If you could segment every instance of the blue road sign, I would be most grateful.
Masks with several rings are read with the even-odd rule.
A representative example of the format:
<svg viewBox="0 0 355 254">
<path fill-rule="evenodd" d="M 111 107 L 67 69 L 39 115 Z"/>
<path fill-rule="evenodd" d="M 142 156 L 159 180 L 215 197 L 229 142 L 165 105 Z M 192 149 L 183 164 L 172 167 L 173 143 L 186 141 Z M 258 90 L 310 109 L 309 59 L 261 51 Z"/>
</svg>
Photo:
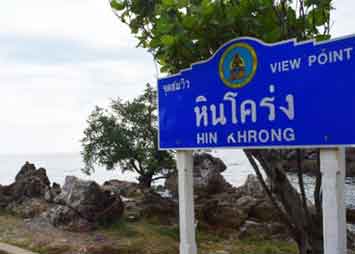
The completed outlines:
<svg viewBox="0 0 355 254">
<path fill-rule="evenodd" d="M 285 41 L 274 44 L 268 44 L 253 38 L 245 37 L 233 40 L 224 45 L 208 60 L 193 64 L 190 69 L 183 70 L 178 74 L 158 80 L 159 112 L 159 141 L 161 149 L 189 149 L 226 147 L 255 148 L 325 146 L 346 146 L 355 144 L 355 35 L 319 43 L 312 41 L 299 43 L 294 40 Z"/>
</svg>

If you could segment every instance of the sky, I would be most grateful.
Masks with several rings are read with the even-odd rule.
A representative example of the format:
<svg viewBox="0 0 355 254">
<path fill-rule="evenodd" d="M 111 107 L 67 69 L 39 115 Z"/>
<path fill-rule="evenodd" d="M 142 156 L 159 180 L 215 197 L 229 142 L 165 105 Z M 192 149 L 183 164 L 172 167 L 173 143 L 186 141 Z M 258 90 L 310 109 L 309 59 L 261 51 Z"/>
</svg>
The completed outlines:
<svg viewBox="0 0 355 254">
<path fill-rule="evenodd" d="M 136 48 L 137 41 L 130 33 L 129 29 L 114 16 L 106 0 L 64 0 L 60 1 L 36 0 L 31 1 L 19 0 L 1 0 L 0 16 L 0 154 L 72 153 L 81 151 L 80 140 L 83 136 L 87 117 L 96 105 L 106 106 L 111 99 L 118 98 L 131 99 L 140 94 L 147 82 L 155 84 L 157 74 L 152 56 L 144 49 Z M 335 0 L 335 9 L 332 14 L 332 36 L 336 37 L 355 33 L 354 0 Z"/>
</svg>

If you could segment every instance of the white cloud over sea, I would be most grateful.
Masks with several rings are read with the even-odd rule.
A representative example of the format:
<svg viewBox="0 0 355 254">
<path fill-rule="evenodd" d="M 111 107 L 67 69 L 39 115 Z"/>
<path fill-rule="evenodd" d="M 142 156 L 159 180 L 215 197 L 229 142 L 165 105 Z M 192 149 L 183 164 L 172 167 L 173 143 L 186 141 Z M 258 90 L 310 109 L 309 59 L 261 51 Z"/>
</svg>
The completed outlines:
<svg viewBox="0 0 355 254">
<path fill-rule="evenodd" d="M 0 154 L 21 153 L 40 153 L 75 152 L 80 150 L 80 141 L 87 116 L 94 106 L 107 104 L 110 98 L 120 97 L 128 99 L 138 95 L 144 88 L 146 82 L 154 83 L 156 73 L 152 57 L 146 50 L 135 48 L 137 42 L 130 33 L 128 28 L 114 16 L 106 0 L 65 0 L 59 1 L 35 0 L 31 1 L 17 0 L 1 0 L 0 16 Z M 333 19 L 332 34 L 338 36 L 355 33 L 355 19 L 352 12 L 355 8 L 355 2 L 351 0 L 335 1 L 336 10 L 333 11 Z"/>
<path fill-rule="evenodd" d="M 0 17 L 0 153 L 47 153 L 79 151 L 82 134 L 87 116 L 94 106 L 107 104 L 110 98 L 132 98 L 142 91 L 146 82 L 153 82 L 156 74 L 152 57 L 145 50 L 135 48 L 137 42 L 130 33 L 128 28 L 113 15 L 107 1 L 85 0 L 66 0 L 58 2 L 41 0 L 29 1 L 17 0 L 9 1 L 1 0 Z"/>
</svg>

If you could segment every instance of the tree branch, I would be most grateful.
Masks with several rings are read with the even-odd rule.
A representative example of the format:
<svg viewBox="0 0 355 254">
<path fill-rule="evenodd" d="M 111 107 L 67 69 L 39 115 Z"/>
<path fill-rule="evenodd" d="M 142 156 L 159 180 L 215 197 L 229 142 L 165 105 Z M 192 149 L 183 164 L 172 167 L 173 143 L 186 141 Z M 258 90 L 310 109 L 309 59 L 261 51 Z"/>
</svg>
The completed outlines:
<svg viewBox="0 0 355 254">
<path fill-rule="evenodd" d="M 307 204 L 307 199 L 305 191 L 304 183 L 303 178 L 303 167 L 302 163 L 303 159 L 303 154 L 301 149 L 297 149 L 297 157 L 298 179 L 301 195 L 302 199 L 303 207 L 305 211 L 308 222 L 310 220 L 309 211 Z"/>
<path fill-rule="evenodd" d="M 321 215 L 322 213 L 321 195 L 320 194 L 321 191 L 322 177 L 320 169 L 320 151 L 318 148 L 317 153 L 317 166 L 316 177 L 316 181 L 314 193 L 314 197 L 316 210 L 318 215 Z"/>
<path fill-rule="evenodd" d="M 295 228 L 293 224 L 287 214 L 285 214 L 281 207 L 280 207 L 272 194 L 271 190 L 268 188 L 265 182 L 261 173 L 258 165 L 254 157 L 247 150 L 243 150 L 246 156 L 253 168 L 264 190 L 272 203 L 277 211 L 280 213 L 282 221 L 287 225 L 292 232 L 294 232 Z"/>
</svg>

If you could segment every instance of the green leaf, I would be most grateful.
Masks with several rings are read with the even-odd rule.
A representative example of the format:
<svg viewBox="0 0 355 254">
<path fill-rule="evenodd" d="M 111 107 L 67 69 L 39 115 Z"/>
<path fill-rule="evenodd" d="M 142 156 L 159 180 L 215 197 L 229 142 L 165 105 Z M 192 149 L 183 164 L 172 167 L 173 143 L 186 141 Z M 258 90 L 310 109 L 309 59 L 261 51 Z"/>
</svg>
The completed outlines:
<svg viewBox="0 0 355 254">
<path fill-rule="evenodd" d="M 162 0 L 162 4 L 167 7 L 171 7 L 175 5 L 175 1 L 173 0 Z"/>
<path fill-rule="evenodd" d="M 169 46 L 173 45 L 175 42 L 175 37 L 170 35 L 165 35 L 163 36 L 162 36 L 161 40 L 164 45 Z"/>
<path fill-rule="evenodd" d="M 182 18 L 182 22 L 183 26 L 189 29 L 193 28 L 196 24 L 197 22 L 197 18 L 193 16 L 185 16 Z"/>
<path fill-rule="evenodd" d="M 312 26 L 321 26 L 325 24 L 328 21 L 329 17 L 329 12 L 323 9 L 319 8 L 315 8 L 309 12 L 307 19 L 307 22 Z"/>
<path fill-rule="evenodd" d="M 187 0 L 178 0 L 177 6 L 179 7 L 177 8 L 182 8 L 187 6 L 189 1 Z"/>
<path fill-rule="evenodd" d="M 111 8 L 112 8 L 119 11 L 123 10 L 125 7 L 123 3 L 121 2 L 117 2 L 117 0 L 113 0 L 110 2 Z"/>
<path fill-rule="evenodd" d="M 203 0 L 201 4 L 202 8 L 202 13 L 204 16 L 208 16 L 214 12 L 214 7 L 212 3 L 208 0 Z"/>
<path fill-rule="evenodd" d="M 323 35 L 318 35 L 316 36 L 316 40 L 319 41 L 329 40 L 331 37 L 330 35 L 325 35 L 321 34 Z"/>
</svg>

